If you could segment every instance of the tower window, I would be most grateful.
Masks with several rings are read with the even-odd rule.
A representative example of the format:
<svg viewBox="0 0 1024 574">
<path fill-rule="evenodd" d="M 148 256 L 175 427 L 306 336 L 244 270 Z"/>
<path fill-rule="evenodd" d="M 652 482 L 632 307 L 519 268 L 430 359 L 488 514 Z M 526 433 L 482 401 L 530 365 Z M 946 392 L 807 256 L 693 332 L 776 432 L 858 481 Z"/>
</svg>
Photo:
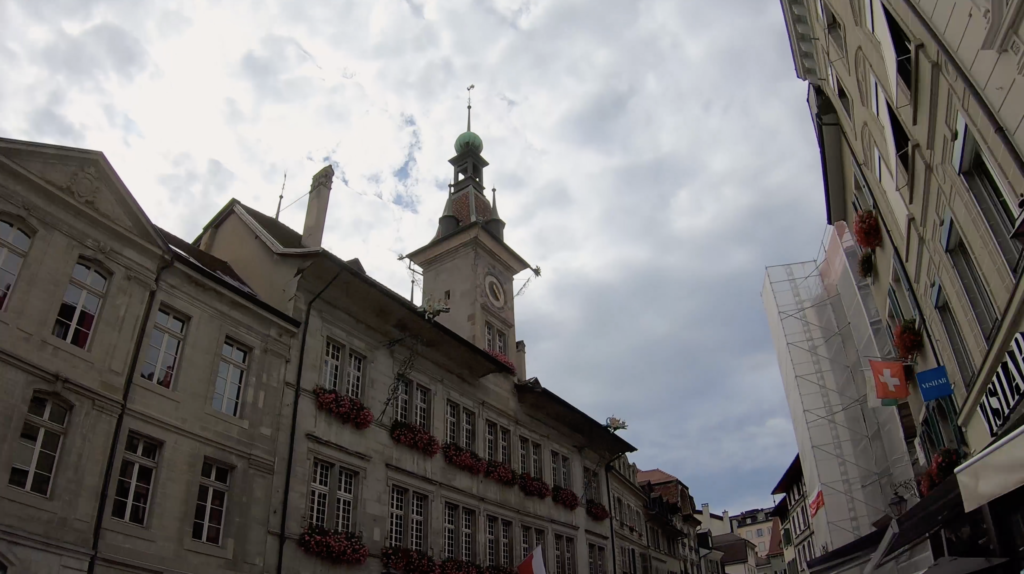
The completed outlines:
<svg viewBox="0 0 1024 574">
<path fill-rule="evenodd" d="M 451 292 L 450 290 L 446 290 L 444 293 L 444 299 L 446 302 L 451 300 Z"/>
<path fill-rule="evenodd" d="M 485 325 L 485 349 L 489 351 L 508 355 L 508 336 L 506 332 L 491 323 L 487 322 Z"/>
</svg>

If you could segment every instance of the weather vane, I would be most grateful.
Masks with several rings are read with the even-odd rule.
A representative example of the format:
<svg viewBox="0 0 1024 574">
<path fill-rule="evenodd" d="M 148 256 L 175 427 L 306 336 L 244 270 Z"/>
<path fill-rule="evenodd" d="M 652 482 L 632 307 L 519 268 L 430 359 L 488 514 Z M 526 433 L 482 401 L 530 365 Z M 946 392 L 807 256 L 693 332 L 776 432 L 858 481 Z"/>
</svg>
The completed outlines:
<svg viewBox="0 0 1024 574">
<path fill-rule="evenodd" d="M 471 131 L 471 123 L 470 119 L 471 109 L 471 90 L 475 89 L 475 84 L 471 84 L 467 89 L 467 132 Z"/>
</svg>

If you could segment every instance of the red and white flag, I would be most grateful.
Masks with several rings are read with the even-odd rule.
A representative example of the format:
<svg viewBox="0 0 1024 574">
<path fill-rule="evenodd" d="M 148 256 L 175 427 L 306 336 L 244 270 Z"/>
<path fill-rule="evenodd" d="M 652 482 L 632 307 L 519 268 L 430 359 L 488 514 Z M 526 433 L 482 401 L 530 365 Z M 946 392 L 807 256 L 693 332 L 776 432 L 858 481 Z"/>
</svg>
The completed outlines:
<svg viewBox="0 0 1024 574">
<path fill-rule="evenodd" d="M 819 488 L 809 504 L 810 512 L 812 519 L 824 505 L 824 501 L 823 494 L 822 490 Z"/>
<path fill-rule="evenodd" d="M 518 574 L 547 574 L 544 565 L 542 548 L 539 546 L 529 554 L 517 568 Z"/>
</svg>

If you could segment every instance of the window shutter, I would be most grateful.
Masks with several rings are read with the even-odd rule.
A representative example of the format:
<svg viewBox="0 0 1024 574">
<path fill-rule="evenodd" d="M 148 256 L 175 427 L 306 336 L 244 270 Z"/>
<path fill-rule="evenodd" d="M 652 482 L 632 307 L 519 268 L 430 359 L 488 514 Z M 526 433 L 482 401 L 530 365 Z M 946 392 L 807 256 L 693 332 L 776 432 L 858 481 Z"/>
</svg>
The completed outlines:
<svg viewBox="0 0 1024 574">
<path fill-rule="evenodd" d="M 967 131 L 966 120 L 958 110 L 957 114 L 955 139 L 953 145 L 953 151 L 951 161 L 954 168 L 957 173 L 961 173 L 964 148 L 964 143 L 967 137 Z"/>
<path fill-rule="evenodd" d="M 945 251 L 948 251 L 950 247 L 950 242 L 952 227 L 952 216 L 951 211 L 947 209 L 944 217 L 940 235 L 940 243 Z"/>
<path fill-rule="evenodd" d="M 941 285 L 936 278 L 933 284 L 931 294 L 931 299 L 934 307 L 940 307 L 941 297 L 942 294 Z"/>
</svg>

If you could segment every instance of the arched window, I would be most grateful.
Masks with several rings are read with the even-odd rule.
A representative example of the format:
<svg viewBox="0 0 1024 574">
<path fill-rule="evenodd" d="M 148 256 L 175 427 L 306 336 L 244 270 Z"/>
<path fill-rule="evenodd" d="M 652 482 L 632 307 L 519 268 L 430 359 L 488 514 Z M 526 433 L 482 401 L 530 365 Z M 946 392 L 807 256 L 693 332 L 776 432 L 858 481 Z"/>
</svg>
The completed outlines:
<svg viewBox="0 0 1024 574">
<path fill-rule="evenodd" d="M 12 221 L 0 218 L 0 311 L 5 310 L 10 293 L 15 283 L 22 263 L 31 243 L 31 237 L 27 231 Z"/>
<path fill-rule="evenodd" d="M 108 280 L 108 274 L 88 261 L 80 260 L 74 267 L 70 281 L 67 287 L 53 327 L 53 335 L 84 350 L 89 342 L 102 301 Z"/>
</svg>

